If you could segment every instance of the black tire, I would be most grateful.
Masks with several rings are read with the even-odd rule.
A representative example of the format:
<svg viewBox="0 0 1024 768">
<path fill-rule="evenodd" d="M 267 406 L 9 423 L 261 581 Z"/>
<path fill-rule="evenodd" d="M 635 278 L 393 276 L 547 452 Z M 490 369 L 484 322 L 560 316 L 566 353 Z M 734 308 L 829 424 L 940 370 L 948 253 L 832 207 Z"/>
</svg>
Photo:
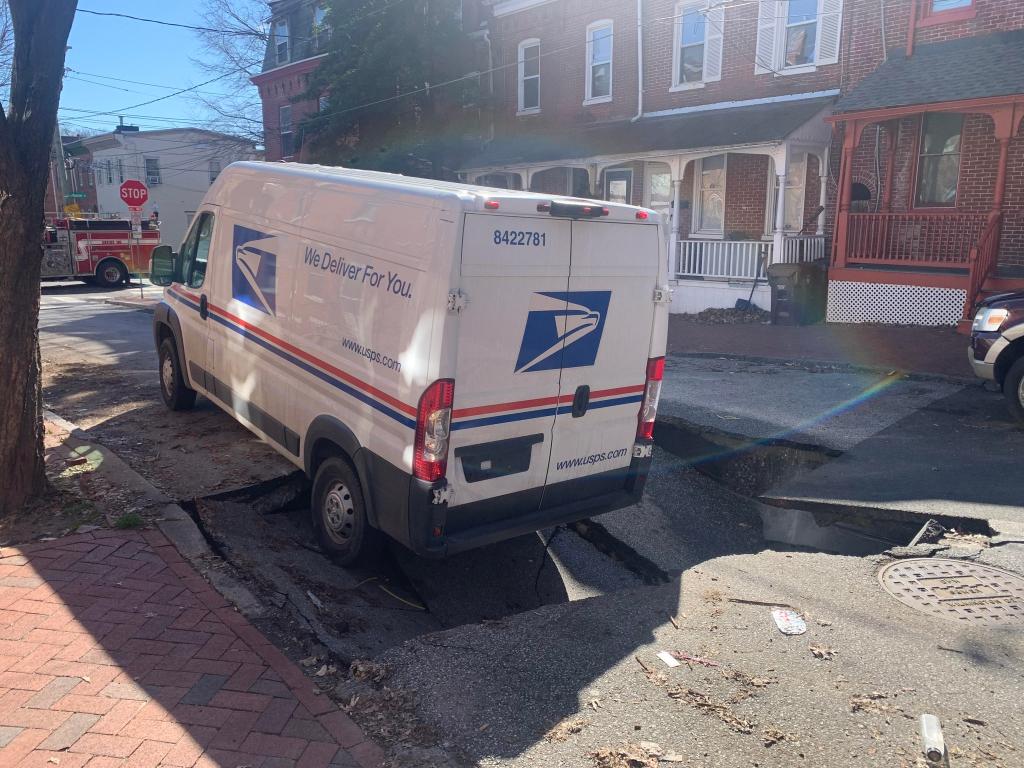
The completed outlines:
<svg viewBox="0 0 1024 768">
<path fill-rule="evenodd" d="M 124 265 L 119 261 L 112 259 L 108 259 L 99 264 L 96 271 L 96 280 L 97 284 L 105 288 L 113 288 L 123 284 L 128 280 L 128 272 Z"/>
<path fill-rule="evenodd" d="M 363 492 L 355 471 L 347 460 L 339 456 L 332 456 L 322 462 L 316 473 L 311 494 L 312 504 L 312 523 L 322 549 L 337 563 L 343 566 L 372 565 L 379 559 L 384 545 L 384 536 L 371 526 L 367 518 Z"/>
<path fill-rule="evenodd" d="M 1021 357 L 1012 365 L 1003 382 L 1003 393 L 1007 400 L 1010 413 L 1016 419 L 1024 425 L 1024 357 Z"/>
<path fill-rule="evenodd" d="M 161 395 L 166 406 L 173 411 L 183 411 L 192 409 L 196 400 L 196 391 L 188 387 L 183 377 L 175 344 L 173 338 L 165 338 L 161 343 L 158 350 L 159 364 L 159 375 Z"/>
</svg>

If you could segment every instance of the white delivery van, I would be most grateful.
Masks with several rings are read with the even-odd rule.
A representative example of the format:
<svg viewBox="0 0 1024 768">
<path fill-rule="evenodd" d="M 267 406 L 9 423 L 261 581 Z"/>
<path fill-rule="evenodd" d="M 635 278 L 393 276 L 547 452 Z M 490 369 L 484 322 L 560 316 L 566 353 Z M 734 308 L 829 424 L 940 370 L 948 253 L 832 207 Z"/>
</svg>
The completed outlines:
<svg viewBox="0 0 1024 768">
<path fill-rule="evenodd" d="M 163 246 L 153 254 L 153 281 L 167 287 L 154 319 L 163 398 L 171 409 L 189 409 L 199 391 L 269 443 L 312 478 L 313 522 L 323 547 L 344 565 L 366 557 L 385 534 L 421 555 L 441 556 L 635 503 L 640 498 L 651 463 L 653 426 L 662 376 L 668 317 L 665 241 L 657 213 L 623 205 L 310 165 L 248 162 L 232 164 L 213 182 L 177 255 Z"/>
</svg>

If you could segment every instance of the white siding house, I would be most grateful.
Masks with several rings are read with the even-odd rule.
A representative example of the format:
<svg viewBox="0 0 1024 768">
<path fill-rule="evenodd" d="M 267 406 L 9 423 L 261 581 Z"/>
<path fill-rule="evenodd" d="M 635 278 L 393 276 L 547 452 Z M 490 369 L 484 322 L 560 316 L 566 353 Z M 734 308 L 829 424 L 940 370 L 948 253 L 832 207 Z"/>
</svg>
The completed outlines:
<svg viewBox="0 0 1024 768">
<path fill-rule="evenodd" d="M 210 185 L 222 169 L 233 162 L 258 158 L 253 142 L 224 134 L 195 128 L 182 128 L 153 131 L 117 131 L 83 139 L 81 143 L 91 152 L 99 214 L 128 214 L 128 209 L 119 196 L 120 183 L 128 179 L 142 180 L 149 188 L 149 199 L 142 212 L 143 218 L 149 218 L 155 209 L 161 222 L 161 241 L 177 249 L 185 234 L 191 218 Z"/>
</svg>

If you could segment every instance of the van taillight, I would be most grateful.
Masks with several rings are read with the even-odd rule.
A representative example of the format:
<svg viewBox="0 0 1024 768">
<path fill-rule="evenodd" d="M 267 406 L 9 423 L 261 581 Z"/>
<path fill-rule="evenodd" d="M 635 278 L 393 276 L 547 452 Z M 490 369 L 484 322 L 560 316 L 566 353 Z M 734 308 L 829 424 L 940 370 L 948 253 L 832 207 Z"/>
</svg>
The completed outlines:
<svg viewBox="0 0 1024 768">
<path fill-rule="evenodd" d="M 665 360 L 663 357 L 649 359 L 647 367 L 645 390 L 638 419 L 637 440 L 652 440 L 655 422 L 662 384 Z"/>
<path fill-rule="evenodd" d="M 450 428 L 454 390 L 454 381 L 450 379 L 441 379 L 430 385 L 421 397 L 418 406 L 414 447 L 413 472 L 417 479 L 433 482 L 443 479 L 446 475 Z"/>
</svg>

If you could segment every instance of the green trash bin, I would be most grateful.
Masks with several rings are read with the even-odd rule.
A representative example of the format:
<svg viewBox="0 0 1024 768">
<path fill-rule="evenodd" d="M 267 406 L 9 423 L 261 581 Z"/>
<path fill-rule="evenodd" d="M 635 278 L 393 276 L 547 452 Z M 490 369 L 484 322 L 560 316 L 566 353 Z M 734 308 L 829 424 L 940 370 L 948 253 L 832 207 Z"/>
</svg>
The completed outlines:
<svg viewBox="0 0 1024 768">
<path fill-rule="evenodd" d="M 821 322 L 824 318 L 827 299 L 827 265 L 822 262 L 786 263 L 771 264 L 768 268 L 768 281 L 771 288 L 771 319 L 773 324 L 782 325 L 807 325 Z"/>
</svg>

